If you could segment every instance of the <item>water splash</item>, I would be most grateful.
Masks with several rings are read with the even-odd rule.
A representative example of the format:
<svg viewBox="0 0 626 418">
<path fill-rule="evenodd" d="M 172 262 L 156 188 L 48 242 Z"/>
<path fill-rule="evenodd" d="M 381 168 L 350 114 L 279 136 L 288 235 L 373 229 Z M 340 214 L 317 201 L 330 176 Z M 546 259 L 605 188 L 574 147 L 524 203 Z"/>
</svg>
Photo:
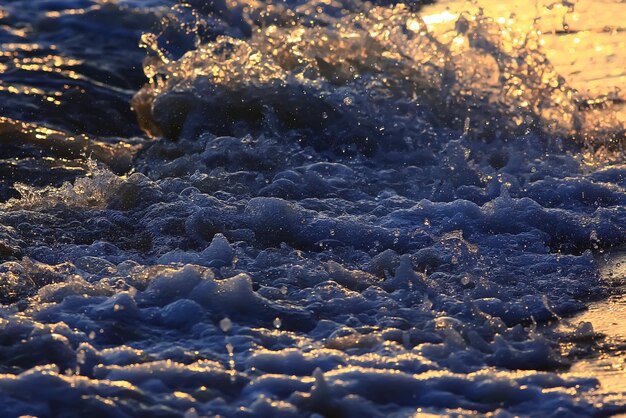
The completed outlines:
<svg viewBox="0 0 626 418">
<path fill-rule="evenodd" d="M 516 25 L 513 19 L 496 20 L 482 13 L 443 13 L 423 16 L 402 5 L 391 7 L 377 7 L 336 17 L 325 15 L 326 25 L 270 25 L 258 27 L 247 40 L 220 35 L 214 41 L 204 42 L 197 37 L 194 48 L 175 60 L 166 59 L 155 37 L 149 45 L 154 57 L 145 68 L 150 81 L 134 98 L 134 105 L 144 129 L 155 135 L 192 137 L 204 129 L 223 134 L 234 134 L 241 125 L 261 131 L 276 128 L 276 122 L 283 129 L 304 129 L 326 125 L 338 141 L 355 142 L 344 125 L 357 125 L 367 139 L 358 145 L 361 149 L 391 140 L 382 133 L 404 116 L 396 109 L 406 106 L 441 125 L 468 132 L 479 138 L 501 137 L 510 138 L 536 132 L 550 136 L 588 141 L 595 138 L 613 138 L 621 133 L 619 121 L 609 112 L 598 113 L 590 101 L 569 85 L 550 63 L 544 50 L 541 30 L 536 26 Z M 375 120 L 369 126 L 364 120 Z"/>
</svg>

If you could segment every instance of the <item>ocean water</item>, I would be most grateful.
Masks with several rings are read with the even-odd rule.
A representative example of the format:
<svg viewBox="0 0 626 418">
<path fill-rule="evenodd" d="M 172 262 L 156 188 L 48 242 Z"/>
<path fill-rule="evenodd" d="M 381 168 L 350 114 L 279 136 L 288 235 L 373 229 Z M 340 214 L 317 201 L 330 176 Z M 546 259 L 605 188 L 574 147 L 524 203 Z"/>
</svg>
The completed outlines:
<svg viewBox="0 0 626 418">
<path fill-rule="evenodd" d="M 594 318 L 574 316 L 622 291 L 623 279 L 605 281 L 605 259 L 626 243 L 626 170 L 622 150 L 625 138 L 622 54 L 617 51 L 625 41 L 623 22 L 608 17 L 586 27 L 593 7 L 586 3 L 537 4 L 534 13 L 515 5 L 441 3 L 428 5 L 415 1 L 305 0 L 272 1 L 3 0 L 0 11 L 0 417 L 223 417 L 606 416 L 626 411 L 626 392 L 618 377 L 603 380 L 583 363 L 602 352 L 624 361 L 602 341 L 612 327 L 593 328 Z M 597 52 L 605 61 L 562 47 L 569 42 Z M 604 10 L 616 17 L 624 4 L 607 1 Z"/>
</svg>

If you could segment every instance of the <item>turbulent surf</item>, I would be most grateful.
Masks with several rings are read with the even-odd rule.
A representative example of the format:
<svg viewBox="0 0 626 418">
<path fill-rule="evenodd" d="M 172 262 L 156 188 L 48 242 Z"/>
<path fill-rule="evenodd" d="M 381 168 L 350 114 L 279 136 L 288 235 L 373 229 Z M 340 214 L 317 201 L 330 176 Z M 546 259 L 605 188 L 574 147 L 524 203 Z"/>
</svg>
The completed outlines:
<svg viewBox="0 0 626 418">
<path fill-rule="evenodd" d="M 0 3 L 0 140 L 0 258 L 0 409 L 3 417 L 265 417 L 531 416 L 595 416 L 626 411 L 626 393 L 602 386 L 594 376 L 567 372 L 572 362 L 597 348 L 599 336 L 590 324 L 567 319 L 613 291 L 599 275 L 598 256 L 626 244 L 626 172 L 621 147 L 625 137 L 619 94 L 591 97 L 569 83 L 547 57 L 538 26 L 518 26 L 482 11 L 428 14 L 419 1 L 310 0 L 306 1 L 188 1 L 11 0 Z"/>
</svg>

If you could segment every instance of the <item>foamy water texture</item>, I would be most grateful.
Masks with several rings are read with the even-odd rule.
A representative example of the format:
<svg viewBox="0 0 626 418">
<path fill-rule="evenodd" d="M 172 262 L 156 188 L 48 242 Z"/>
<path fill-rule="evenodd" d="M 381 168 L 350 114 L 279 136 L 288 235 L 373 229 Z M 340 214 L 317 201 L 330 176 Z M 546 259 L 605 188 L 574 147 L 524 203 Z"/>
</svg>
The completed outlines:
<svg viewBox="0 0 626 418">
<path fill-rule="evenodd" d="M 612 292 L 600 278 L 596 255 L 626 244 L 626 171 L 621 151 L 625 130 L 616 110 L 620 96 L 591 97 L 569 82 L 547 58 L 539 28 L 462 10 L 427 14 L 418 1 L 192 1 L 177 5 L 167 1 L 9 0 L 0 4 L 0 171 L 2 175 L 0 223 L 0 402 L 1 417 L 396 417 L 446 415 L 567 417 L 605 415 L 626 411 L 624 385 L 604 386 L 592 375 L 567 373 L 572 362 L 601 346 L 591 325 L 566 319 Z"/>
</svg>

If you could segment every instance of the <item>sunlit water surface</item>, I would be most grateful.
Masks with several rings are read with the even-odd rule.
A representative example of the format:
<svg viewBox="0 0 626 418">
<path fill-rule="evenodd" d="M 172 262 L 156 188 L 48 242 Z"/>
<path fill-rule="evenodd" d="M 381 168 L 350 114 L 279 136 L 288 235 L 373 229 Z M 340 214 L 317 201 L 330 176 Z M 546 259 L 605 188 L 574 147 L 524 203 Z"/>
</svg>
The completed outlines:
<svg viewBox="0 0 626 418">
<path fill-rule="evenodd" d="M 443 1 L 425 7 L 414 1 L 311 0 L 307 1 L 202 1 L 6 0 L 0 3 L 0 297 L 0 411 L 2 416 L 74 417 L 325 416 L 331 417 L 484 416 L 603 416 L 626 411 L 622 254 L 626 239 L 626 167 L 623 163 L 626 5 L 616 1 L 567 3 L 481 2 L 477 4 Z"/>
</svg>

